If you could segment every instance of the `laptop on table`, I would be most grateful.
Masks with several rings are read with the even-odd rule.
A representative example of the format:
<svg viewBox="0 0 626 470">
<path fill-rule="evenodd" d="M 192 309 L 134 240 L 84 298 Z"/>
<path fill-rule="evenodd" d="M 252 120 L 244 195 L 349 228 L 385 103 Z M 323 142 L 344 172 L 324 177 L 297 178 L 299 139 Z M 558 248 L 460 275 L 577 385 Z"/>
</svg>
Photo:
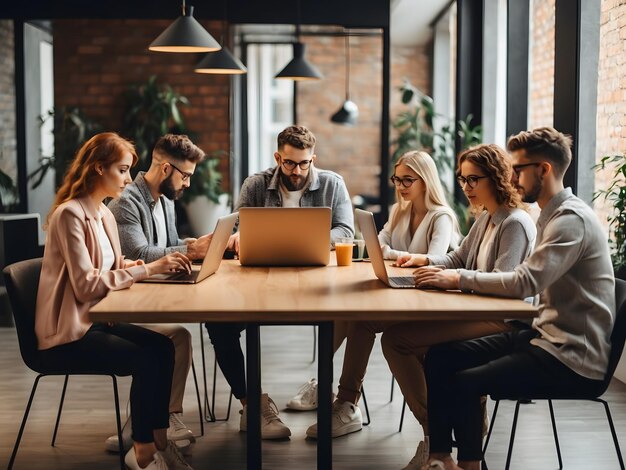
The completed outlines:
<svg viewBox="0 0 626 470">
<path fill-rule="evenodd" d="M 415 288 L 414 276 L 388 276 L 382 250 L 378 238 L 373 213 L 359 209 L 355 209 L 356 219 L 364 238 L 367 250 L 372 266 L 377 277 L 379 279 L 388 286 L 394 288 Z"/>
<path fill-rule="evenodd" d="M 179 273 L 172 273 L 156 274 L 140 282 L 159 283 L 192 284 L 200 282 L 216 272 L 220 264 L 227 244 L 238 216 L 236 212 L 219 218 L 214 231 L 211 241 L 200 270 L 195 270 L 190 273 L 183 272 Z"/>
<path fill-rule="evenodd" d="M 327 207 L 307 207 L 291 208 L 273 207 L 269 208 L 261 207 L 241 207 L 239 211 L 239 230 L 240 234 L 239 257 L 241 265 L 248 266 L 324 266 L 329 263 L 330 250 L 331 209 Z"/>
</svg>

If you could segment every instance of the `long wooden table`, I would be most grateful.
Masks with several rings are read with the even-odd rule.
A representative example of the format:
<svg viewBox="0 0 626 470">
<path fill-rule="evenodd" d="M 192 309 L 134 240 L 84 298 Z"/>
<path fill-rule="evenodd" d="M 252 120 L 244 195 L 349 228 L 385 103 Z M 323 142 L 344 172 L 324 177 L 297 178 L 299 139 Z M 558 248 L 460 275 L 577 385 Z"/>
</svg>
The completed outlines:
<svg viewBox="0 0 626 470">
<path fill-rule="evenodd" d="M 348 267 L 337 267 L 333 256 L 328 267 L 242 267 L 237 260 L 224 260 L 216 274 L 196 285 L 150 284 L 135 284 L 130 289 L 113 292 L 91 309 L 90 317 L 94 321 L 119 321 L 139 323 L 241 322 L 247 323 L 246 331 L 248 399 L 247 469 L 261 469 L 260 398 L 260 358 L 259 324 L 318 324 L 319 343 L 318 372 L 318 431 L 317 468 L 327 470 L 332 468 L 331 410 L 333 338 L 333 320 L 361 321 L 490 320 L 510 318 L 530 318 L 537 315 L 536 308 L 520 300 L 508 299 L 449 292 L 408 289 L 390 289 L 377 279 L 369 262 L 356 262 Z M 390 274 L 410 274 L 410 270 L 390 267 Z"/>
</svg>

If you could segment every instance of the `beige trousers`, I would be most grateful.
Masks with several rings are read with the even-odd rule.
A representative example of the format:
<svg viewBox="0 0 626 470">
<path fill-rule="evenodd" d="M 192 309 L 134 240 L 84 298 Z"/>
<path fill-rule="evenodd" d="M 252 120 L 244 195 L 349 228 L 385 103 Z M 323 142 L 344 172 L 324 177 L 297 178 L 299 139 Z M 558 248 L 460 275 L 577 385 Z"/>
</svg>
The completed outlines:
<svg viewBox="0 0 626 470">
<path fill-rule="evenodd" d="M 384 355 L 395 378 L 412 412 L 424 429 L 428 435 L 427 402 L 427 390 L 423 367 L 423 359 L 429 347 L 441 343 L 473 339 L 510 330 L 509 326 L 504 321 L 425 321 L 423 322 L 406 322 L 396 323 L 385 328 L 381 341 Z"/>
<path fill-rule="evenodd" d="M 179 325 L 169 324 L 141 324 L 144 328 L 163 334 L 173 341 L 175 349 L 175 362 L 172 380 L 172 386 L 170 398 L 169 409 L 169 413 L 183 413 L 183 401 L 186 382 L 191 365 L 192 359 L 192 353 L 191 334 L 187 329 Z"/>
</svg>

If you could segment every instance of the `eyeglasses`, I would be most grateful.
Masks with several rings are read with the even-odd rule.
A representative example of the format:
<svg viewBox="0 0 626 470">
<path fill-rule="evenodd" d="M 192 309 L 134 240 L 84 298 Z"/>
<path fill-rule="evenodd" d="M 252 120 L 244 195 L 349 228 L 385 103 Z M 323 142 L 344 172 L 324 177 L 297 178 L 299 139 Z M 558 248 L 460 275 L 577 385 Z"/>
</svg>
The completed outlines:
<svg viewBox="0 0 626 470">
<path fill-rule="evenodd" d="M 312 160 L 303 160 L 299 162 L 297 162 L 287 159 L 282 159 L 281 157 L 282 164 L 285 169 L 289 171 L 290 171 L 294 170 L 296 166 L 299 166 L 301 170 L 307 170 L 310 166 Z"/>
<path fill-rule="evenodd" d="M 179 172 L 182 176 L 182 180 L 183 182 L 188 180 L 193 174 L 194 173 L 191 173 L 185 172 L 176 167 L 175 165 L 170 162 L 164 162 L 166 163 Z"/>
<path fill-rule="evenodd" d="M 404 188 L 408 188 L 411 187 L 414 182 L 417 181 L 417 178 L 405 177 L 401 178 L 394 175 L 390 177 L 390 181 L 394 186 L 399 187 L 401 184 Z"/>
<path fill-rule="evenodd" d="M 522 169 L 524 168 L 533 166 L 533 167 L 537 166 L 541 164 L 540 162 L 532 162 L 530 163 L 514 165 L 513 166 L 513 171 L 516 177 L 519 178 Z"/>
<path fill-rule="evenodd" d="M 476 186 L 479 180 L 484 178 L 488 178 L 488 176 L 469 175 L 466 177 L 459 175 L 456 179 L 460 186 L 463 187 L 467 184 L 470 188 L 474 189 Z"/>
</svg>

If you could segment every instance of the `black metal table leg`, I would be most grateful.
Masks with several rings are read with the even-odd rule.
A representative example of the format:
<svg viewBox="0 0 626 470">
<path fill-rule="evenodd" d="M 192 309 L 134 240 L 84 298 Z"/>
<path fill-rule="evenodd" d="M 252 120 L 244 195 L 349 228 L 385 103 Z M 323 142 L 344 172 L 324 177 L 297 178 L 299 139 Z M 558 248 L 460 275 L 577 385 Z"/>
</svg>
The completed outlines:
<svg viewBox="0 0 626 470">
<path fill-rule="evenodd" d="M 319 324 L 318 359 L 318 405 L 317 416 L 318 420 L 317 453 L 317 468 L 320 470 L 332 470 L 332 445 L 331 422 L 331 401 L 333 374 L 333 321 L 325 322 Z"/>
<path fill-rule="evenodd" d="M 246 327 L 246 353 L 247 377 L 247 470 L 261 470 L 262 464 L 261 430 L 260 417 L 260 406 L 261 384 L 260 376 L 261 372 L 260 349 L 260 330 L 258 324 L 248 323 Z"/>
</svg>

